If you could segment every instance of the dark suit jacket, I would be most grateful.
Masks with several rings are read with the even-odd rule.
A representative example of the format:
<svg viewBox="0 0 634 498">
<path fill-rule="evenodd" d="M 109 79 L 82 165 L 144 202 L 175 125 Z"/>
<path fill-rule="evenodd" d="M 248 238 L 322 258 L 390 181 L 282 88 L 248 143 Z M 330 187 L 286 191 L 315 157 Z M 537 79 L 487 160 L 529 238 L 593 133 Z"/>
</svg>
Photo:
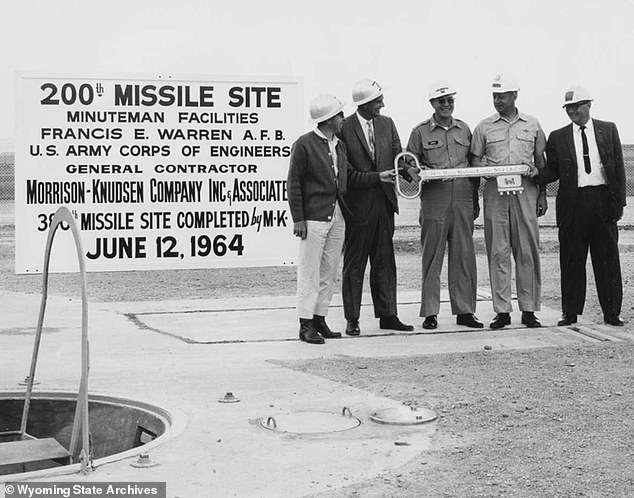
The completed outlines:
<svg viewBox="0 0 634 498">
<path fill-rule="evenodd" d="M 341 135 L 347 149 L 349 162 L 354 170 L 361 172 L 378 172 L 393 169 L 395 156 L 402 151 L 401 144 L 396 128 L 391 118 L 384 116 L 378 116 L 373 120 L 375 136 L 375 160 L 373 161 L 361 126 L 355 112 L 344 120 Z M 367 185 L 359 185 L 351 179 L 348 185 L 348 190 L 345 195 L 346 203 L 353 213 L 353 220 L 376 212 L 377 206 L 383 205 L 385 196 L 389 200 L 389 204 L 394 212 L 398 213 L 398 203 L 396 193 L 393 185 L 388 183 L 378 183 L 368 188 Z"/>
<path fill-rule="evenodd" d="M 578 169 L 573 137 L 573 123 L 554 131 L 549 136 L 546 149 L 547 159 L 547 167 L 539 171 L 539 182 L 545 184 L 559 179 L 559 187 L 556 200 L 557 226 L 565 226 L 571 221 L 576 210 L 578 179 Z M 610 202 L 606 215 L 609 221 L 615 221 L 621 218 L 626 201 L 626 184 L 622 148 L 617 129 L 615 123 L 593 119 L 593 125 L 599 153 L 609 187 Z"/>
</svg>

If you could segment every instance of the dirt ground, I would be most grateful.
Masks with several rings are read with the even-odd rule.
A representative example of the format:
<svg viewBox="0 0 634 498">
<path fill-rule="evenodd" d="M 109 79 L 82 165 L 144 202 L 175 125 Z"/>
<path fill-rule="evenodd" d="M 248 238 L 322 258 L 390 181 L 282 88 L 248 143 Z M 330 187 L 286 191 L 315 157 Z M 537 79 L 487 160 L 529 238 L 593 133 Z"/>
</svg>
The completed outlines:
<svg viewBox="0 0 634 498">
<path fill-rule="evenodd" d="M 318 497 L 451 497 L 500 496 L 542 497 L 600 496 L 619 497 L 634 496 L 634 342 L 624 341 L 510 352 L 485 351 L 468 354 L 448 354 L 380 359 L 342 357 L 284 363 L 289 368 L 304 371 L 401 401 L 406 400 L 432 409 L 439 415 L 433 449 L 398 470 Z M 88 273 L 88 294 L 91 302 L 169 300 L 240 296 L 291 295 L 295 289 L 295 268 L 268 268 L 155 272 Z M 398 228 L 396 241 L 400 291 L 420 289 L 420 261 L 417 227 Z M 13 226 L 0 225 L 0 285 L 4 290 L 40 294 L 43 277 L 13 275 Z M 553 228 L 543 230 L 542 247 L 543 304 L 559 310 L 559 276 L 557 246 Z M 623 247 L 622 260 L 625 294 L 622 316 L 627 334 L 634 314 L 634 294 L 630 290 L 634 277 L 631 248 Z M 79 298 L 79 281 L 75 274 L 50 275 L 49 293 Z M 591 274 L 585 316 L 600 323 L 602 319 Z M 480 228 L 477 232 L 479 287 L 489 288 Z M 487 324 L 492 316 L 480 316 Z"/>
</svg>

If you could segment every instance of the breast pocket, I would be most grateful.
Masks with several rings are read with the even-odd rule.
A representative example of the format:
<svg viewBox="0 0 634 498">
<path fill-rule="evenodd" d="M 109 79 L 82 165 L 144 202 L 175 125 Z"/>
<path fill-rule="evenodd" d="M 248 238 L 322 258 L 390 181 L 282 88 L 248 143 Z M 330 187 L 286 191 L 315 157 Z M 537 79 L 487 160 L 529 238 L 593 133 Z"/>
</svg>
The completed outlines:
<svg viewBox="0 0 634 498">
<path fill-rule="evenodd" d="M 486 141 L 486 155 L 487 163 L 493 165 L 503 163 L 507 154 L 507 148 L 506 143 L 507 137 L 503 134 L 487 136 Z"/>
<path fill-rule="evenodd" d="M 535 135 L 527 132 L 519 132 L 517 135 L 518 142 L 523 151 L 527 154 L 532 155 L 534 151 L 535 141 Z"/>
<path fill-rule="evenodd" d="M 446 150 L 444 142 L 440 140 L 432 140 L 423 143 L 423 157 L 425 165 L 433 168 L 437 168 L 443 164 L 446 154 L 445 150 Z"/>
</svg>

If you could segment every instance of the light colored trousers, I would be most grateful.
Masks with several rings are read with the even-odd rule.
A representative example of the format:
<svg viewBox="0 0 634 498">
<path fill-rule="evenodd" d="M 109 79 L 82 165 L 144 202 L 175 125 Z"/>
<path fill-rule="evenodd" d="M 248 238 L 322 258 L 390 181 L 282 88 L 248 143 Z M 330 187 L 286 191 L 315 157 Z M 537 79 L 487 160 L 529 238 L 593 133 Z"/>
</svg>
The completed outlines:
<svg viewBox="0 0 634 498">
<path fill-rule="evenodd" d="M 541 300 L 541 279 L 539 245 L 539 230 L 536 211 L 538 189 L 532 181 L 522 178 L 524 192 L 516 195 L 499 195 L 496 180 L 488 180 L 483 193 L 484 203 L 484 217 L 485 241 L 487 252 L 493 304 L 493 308 L 496 313 L 508 313 L 512 312 L 511 295 L 512 267 L 511 256 L 515 262 L 515 275 L 518 305 L 521 311 L 539 311 Z"/>
<path fill-rule="evenodd" d="M 473 186 L 468 178 L 459 178 L 449 181 L 432 181 L 424 186 L 421 197 L 421 210 L 420 214 L 422 258 L 422 277 L 420 317 L 439 315 L 440 305 L 441 273 L 446 248 L 448 253 L 448 285 L 452 315 L 474 313 L 476 306 L 477 282 L 477 271 L 475 251 L 473 239 L 474 224 L 473 219 Z"/>
<path fill-rule="evenodd" d="M 307 220 L 307 236 L 305 240 L 300 240 L 297 276 L 297 311 L 299 319 L 312 319 L 314 315 L 327 316 L 328 310 L 333 294 L 345 236 L 345 222 L 340 208 L 337 202 L 332 220 L 327 222 Z"/>
</svg>

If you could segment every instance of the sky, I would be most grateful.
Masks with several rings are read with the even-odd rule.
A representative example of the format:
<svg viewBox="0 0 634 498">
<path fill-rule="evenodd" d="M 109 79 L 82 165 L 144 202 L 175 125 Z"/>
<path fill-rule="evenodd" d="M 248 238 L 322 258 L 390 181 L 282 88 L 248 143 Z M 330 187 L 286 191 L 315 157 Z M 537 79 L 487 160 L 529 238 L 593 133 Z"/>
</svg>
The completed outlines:
<svg viewBox="0 0 634 498">
<path fill-rule="evenodd" d="M 44 74 L 170 75 L 175 78 L 224 76 L 299 77 L 303 83 L 306 130 L 309 102 L 318 93 L 332 93 L 349 103 L 345 113 L 352 113 L 351 88 L 358 79 L 372 78 L 384 87 L 385 114 L 392 117 L 405 144 L 413 126 L 432 115 L 427 93 L 429 86 L 438 80 L 448 80 L 457 90 L 454 116 L 474 127 L 482 119 L 494 113 L 490 88 L 492 79 L 500 71 L 512 72 L 521 83 L 517 107 L 538 119 L 546 133 L 569 123 L 561 106 L 565 89 L 573 83 L 586 87 L 594 98 L 592 116 L 616 122 L 623 143 L 634 143 L 634 121 L 629 116 L 634 88 L 634 0 L 537 0 L 523 1 L 482 0 L 356 1 L 243 0 L 235 2 L 210 0 L 1 0 L 0 7 L 0 48 L 0 151 L 12 148 L 15 135 L 15 71 L 31 71 Z"/>
</svg>

